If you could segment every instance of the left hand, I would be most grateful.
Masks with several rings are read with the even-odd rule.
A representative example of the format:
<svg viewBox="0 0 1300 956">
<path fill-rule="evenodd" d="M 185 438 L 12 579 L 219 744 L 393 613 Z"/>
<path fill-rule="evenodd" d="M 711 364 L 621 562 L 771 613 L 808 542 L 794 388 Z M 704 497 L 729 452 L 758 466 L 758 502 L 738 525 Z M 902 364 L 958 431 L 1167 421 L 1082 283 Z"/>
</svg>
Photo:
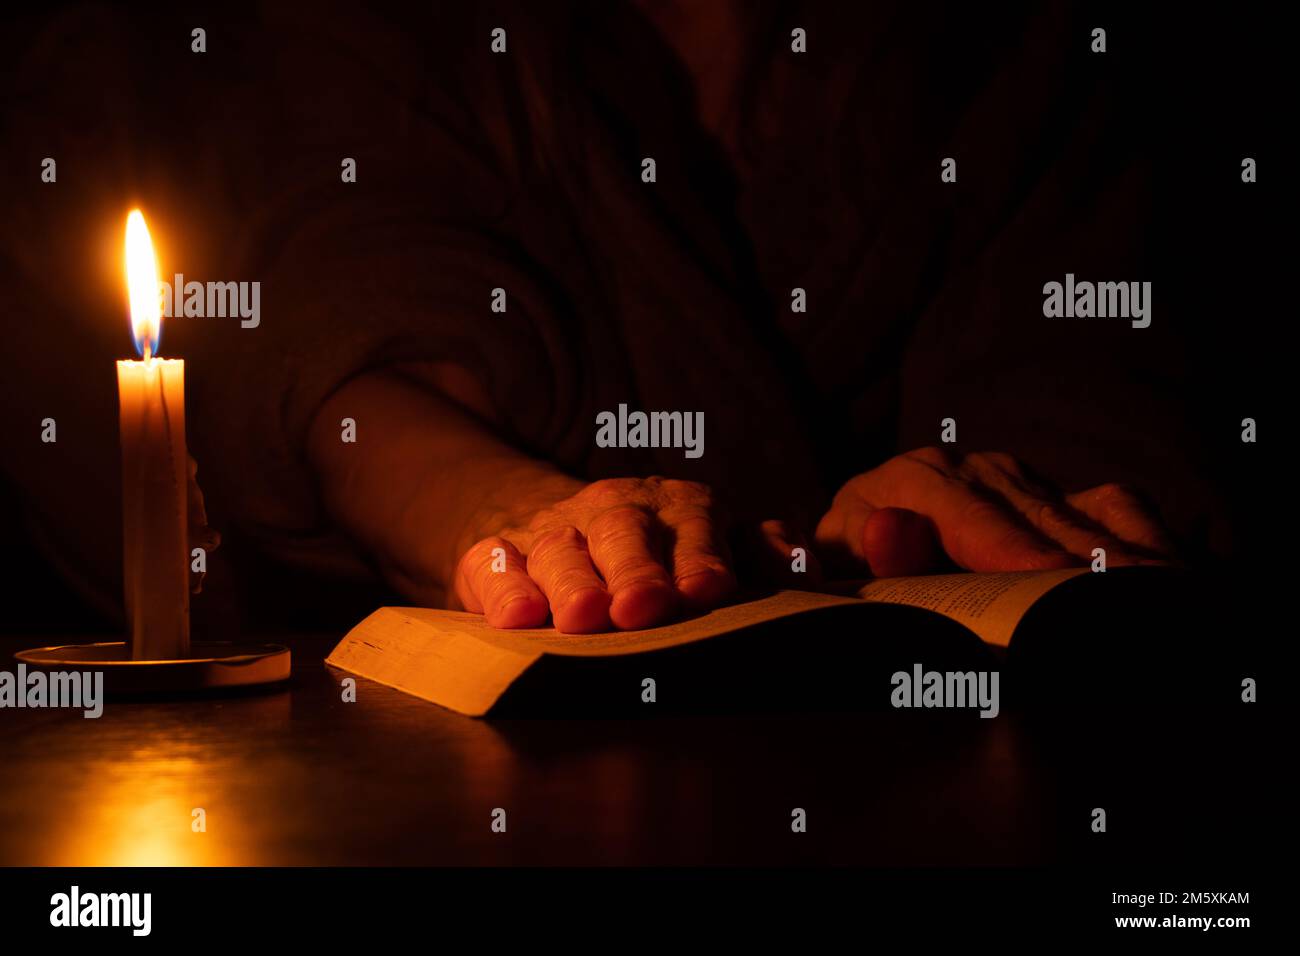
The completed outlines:
<svg viewBox="0 0 1300 956">
<path fill-rule="evenodd" d="M 945 557 L 969 571 L 1039 570 L 1077 566 L 1092 560 L 1095 547 L 1104 549 L 1107 566 L 1170 563 L 1174 550 L 1158 516 L 1125 486 L 1106 484 L 1068 495 L 1029 475 L 1013 457 L 1000 453 L 972 453 L 958 461 L 940 448 L 929 447 L 903 454 L 848 481 L 837 494 L 815 533 L 815 546 L 823 561 L 841 572 L 866 573 L 879 577 L 923 574 L 942 569 Z"/>
</svg>

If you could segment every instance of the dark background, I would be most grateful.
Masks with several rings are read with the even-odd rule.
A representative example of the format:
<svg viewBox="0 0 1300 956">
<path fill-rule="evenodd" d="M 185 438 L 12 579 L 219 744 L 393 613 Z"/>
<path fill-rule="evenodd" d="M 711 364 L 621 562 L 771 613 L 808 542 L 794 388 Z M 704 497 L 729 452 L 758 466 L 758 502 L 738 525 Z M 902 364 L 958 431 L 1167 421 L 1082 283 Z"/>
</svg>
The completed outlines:
<svg viewBox="0 0 1300 956">
<path fill-rule="evenodd" d="M 195 627 L 294 632 L 293 692 L 118 707 L 87 731 L 78 716 L 27 712 L 4 727 L 16 782 L 3 806 L 6 858 L 19 862 L 118 861 L 99 846 L 121 840 L 121 825 L 155 790 L 182 808 L 216 799 L 232 829 L 206 847 L 256 865 L 374 863 L 957 863 L 1112 865 L 1130 874 L 1138 863 L 1212 864 L 1218 884 L 1144 887 L 1117 880 L 1101 889 L 1231 889 L 1238 868 L 1270 852 L 1275 779 L 1287 759 L 1264 733 L 1285 691 L 1269 679 L 1268 657 L 1295 629 L 1277 610 L 1288 595 L 1294 487 L 1274 450 L 1288 445 L 1293 216 L 1280 197 L 1292 166 L 1279 132 L 1294 121 L 1280 81 L 1290 37 L 1271 7 L 1104 4 L 1070 5 L 1068 15 L 1109 30 L 1100 95 L 1113 120 L 1109 134 L 1147 150 L 1151 169 L 1152 255 L 1143 274 L 1079 274 L 1079 279 L 1151 279 L 1156 308 L 1151 336 L 1112 323 L 1091 339 L 1100 371 L 1125 365 L 1134 390 L 1072 389 L 1017 396 L 1022 405 L 1051 404 L 1063 426 L 1127 427 L 1126 405 L 1158 397 L 1172 410 L 1174 430 L 1150 434 L 1146 457 L 1159 463 L 1170 441 L 1159 506 L 1178 516 L 1198 578 L 1163 600 L 1125 609 L 1094 604 L 1045 628 L 1061 639 L 1036 651 L 1036 712 L 988 722 L 968 714 L 686 718 L 665 720 L 468 720 L 369 684 L 355 712 L 338 702 L 337 678 L 318 659 L 346 629 L 390 596 L 377 584 L 330 584 L 269 557 L 218 490 L 208 504 L 227 540 L 214 558 L 209 591 L 194 601 Z M 28 532 L 44 489 L 17 478 L 36 451 L 32 382 L 71 397 L 83 385 L 59 363 L 62 300 L 35 304 L 15 257 L 26 223 L 6 216 L 0 258 L 0 301 L 13 342 L 0 390 L 7 472 L 0 475 L 0 593 L 6 649 L 78 635 L 121 633 L 112 608 L 86 600 Z M 104 8 L 126 25 L 140 99 L 122 130 L 146 137 L 141 170 L 185 171 L 197 206 L 230 198 L 200 171 L 219 160 L 204 118 L 217 114 L 223 88 L 247 90 L 250 68 L 219 41 L 259 22 L 257 5 L 141 3 Z M 79 5 L 0 12 L 0 154 L 5 161 L 0 203 L 47 199 L 37 175 L 44 148 L 14 133 L 30 117 L 33 77 L 13 75 L 47 30 Z M 896 381 L 888 384 L 899 423 L 868 447 L 841 442 L 833 407 L 810 426 L 832 481 L 910 445 Z M 1015 26 L 1035 4 L 933 7 L 956 24 L 945 42 L 955 51 Z M 1083 480 L 1116 478 L 1124 463 L 1081 441 L 1048 464 Z M 483 828 L 484 809 L 504 800 L 532 801 L 514 843 L 499 842 Z M 101 471 L 70 470 L 57 480 L 116 501 L 115 435 Z M 1261 675 L 1260 708 L 1205 703 L 1240 672 Z M 83 77 L 70 115 L 39 117 L 74 138 L 80 121 L 102 107 Z M 959 361 L 970 339 L 934 336 L 912 358 L 938 367 Z M 927 88 L 962 90 L 967 60 L 929 58 Z M 785 831 L 789 804 L 817 800 L 819 825 L 802 844 Z M 731 661 L 715 654 L 708 668 L 687 668 L 700 701 L 710 702 Z M 92 145 L 60 153 L 60 181 L 93 173 L 98 157 Z M 1094 840 L 1083 822 L 1092 806 L 1115 807 L 1106 841 Z M 964 452 L 1021 441 L 977 424 Z M 202 79 L 185 38 L 195 23 L 209 30 Z M 535 676 L 518 690 L 554 705 L 554 686 Z M 1076 339 L 1064 325 L 1042 362 L 1058 361 Z M 1065 268 L 1025 285 L 1031 316 L 1043 281 L 1063 279 Z M 1239 442 L 1241 418 L 1258 419 L 1260 444 Z M 964 190 L 999 171 L 960 166 Z M 1241 157 L 1257 158 L 1260 182 L 1240 182 Z M 209 598 L 234 594 L 241 609 L 234 618 Z M 1098 91 L 1083 74 L 1066 101 Z M 436 16 L 416 12 L 437 48 Z M 1084 29 L 1077 49 L 1062 54 L 1089 63 Z M 81 813 L 100 814 L 79 834 Z M 303 23 L 323 14 L 303 4 Z M 1004 922 L 990 903 L 987 924 Z M 1141 715 L 1119 705 L 1142 700 Z"/>
<path fill-rule="evenodd" d="M 1279 101 L 1280 25 L 1268 6 L 1234 5 L 1192 14 L 1173 5 L 1093 4 L 1068 8 L 1082 22 L 1096 22 L 1109 30 L 1102 97 L 1117 118 L 1111 135 L 1146 144 L 1155 173 L 1150 201 L 1154 225 L 1150 278 L 1155 287 L 1155 344 L 1138 343 L 1143 388 L 1165 396 L 1186 431 L 1199 436 L 1196 455 L 1176 460 L 1189 482 L 1212 489 L 1210 528 L 1183 525 L 1194 564 L 1228 580 L 1241 573 L 1270 583 L 1246 585 L 1244 618 L 1276 587 L 1271 553 L 1292 513 L 1269 450 L 1281 444 L 1286 425 L 1281 398 L 1288 380 L 1290 353 L 1282 347 L 1289 318 L 1287 219 L 1281 208 L 1281 185 L 1290 171 L 1277 134 L 1288 116 Z M 138 3 L 108 9 L 134 32 L 142 101 L 134 121 L 144 126 L 180 117 L 201 124 L 205 102 L 219 86 L 192 82 L 193 57 L 180 37 L 194 24 L 205 24 L 210 39 L 205 71 L 238 86 L 244 79 L 217 39 L 258 21 L 258 6 L 239 4 L 186 5 Z M 219 494 L 209 504 L 227 543 L 213 562 L 216 587 L 240 594 L 241 619 L 262 628 L 343 627 L 385 597 L 382 586 L 337 586 L 308 600 L 278 601 L 275 594 L 308 594 L 315 579 L 269 558 L 244 534 Z M 0 526 L 10 570 L 0 580 L 5 629 L 14 632 L 114 631 L 119 625 L 109 608 L 91 605 L 65 583 L 44 549 L 34 548 L 23 519 L 33 494 L 0 475 Z M 41 148 L 14 138 L 15 121 L 29 105 L 10 74 L 53 22 L 80 13 L 84 5 L 53 5 L 34 11 L 7 9 L 0 20 L 0 149 L 27 178 L 5 181 L 1 195 L 24 196 L 42 188 L 35 171 Z M 5 315 L 20 348 L 10 359 L 22 371 L 6 376 L 11 413 L 21 405 L 21 390 L 59 373 L 51 357 L 30 349 L 29 293 L 10 260 L 1 274 L 19 307 Z M 840 480 L 869 460 L 880 460 L 900 436 L 880 435 L 879 455 L 843 447 L 823 434 L 824 470 Z M 204 158 L 185 155 L 194 146 L 178 133 L 151 140 L 157 167 L 174 159 L 201 170 Z M 1121 421 L 1125 397 L 1079 394 L 1077 414 Z M 1030 7 L 1009 5 L 976 14 L 935 6 L 935 16 L 1003 18 L 1011 31 Z M 60 178 L 84 175 L 95 156 L 61 154 Z M 101 475 L 69 474 L 65 480 L 114 489 L 116 465 L 107 463 Z M 967 79 L 961 59 L 953 59 L 933 85 L 959 87 Z M 1249 414 L 1259 420 L 1261 444 L 1240 443 L 1240 420 Z M 1117 327 L 1098 334 L 1119 356 L 1134 340 Z M 1248 154 L 1258 161 L 1260 182 L 1242 185 L 1239 161 Z M 961 450 L 999 447 L 996 432 L 984 431 Z M 21 223 L 9 222 L 8 249 L 21 242 Z M 837 425 L 828 414 L 812 426 L 834 435 Z M 29 429 L 31 423 L 6 413 L 4 427 Z M 51 303 L 42 323 L 54 325 L 60 303 Z M 1179 484 L 1177 473 L 1164 486 L 1173 501 Z M 195 602 L 196 620 L 205 616 L 205 597 Z M 782 5 L 757 4 L 756 18 Z M 1103 474 L 1117 463 L 1097 460 L 1095 469 Z M 94 110 L 94 90 L 86 88 L 86 109 Z M 963 167 L 963 183 L 973 180 L 978 171 Z M 304 6 L 303 18 L 329 15 Z M 60 381 L 59 388 L 76 390 L 76 381 Z M 437 20 L 422 21 L 436 34 Z M 935 362 L 953 359 L 935 352 Z"/>
</svg>

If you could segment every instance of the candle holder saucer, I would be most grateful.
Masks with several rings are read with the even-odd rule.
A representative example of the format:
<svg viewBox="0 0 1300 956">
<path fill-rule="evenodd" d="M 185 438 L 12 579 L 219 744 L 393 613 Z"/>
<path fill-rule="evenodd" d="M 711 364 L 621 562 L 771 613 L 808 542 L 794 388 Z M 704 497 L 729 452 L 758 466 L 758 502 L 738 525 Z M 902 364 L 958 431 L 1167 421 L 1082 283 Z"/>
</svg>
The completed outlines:
<svg viewBox="0 0 1300 956">
<path fill-rule="evenodd" d="M 131 660 L 126 642 L 98 643 L 31 648 L 17 652 L 14 658 L 30 667 L 45 670 L 103 670 L 106 691 L 117 693 L 187 692 L 268 684 L 286 680 L 291 674 L 291 651 L 283 645 L 241 642 L 194 642 L 191 646 L 191 657 L 171 660 Z"/>
</svg>

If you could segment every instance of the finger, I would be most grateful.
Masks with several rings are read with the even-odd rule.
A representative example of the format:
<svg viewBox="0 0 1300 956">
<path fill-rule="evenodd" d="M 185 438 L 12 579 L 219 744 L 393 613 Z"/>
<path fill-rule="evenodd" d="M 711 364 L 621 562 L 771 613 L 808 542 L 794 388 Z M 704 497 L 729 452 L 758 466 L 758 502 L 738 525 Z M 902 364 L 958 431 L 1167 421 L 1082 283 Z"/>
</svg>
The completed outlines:
<svg viewBox="0 0 1300 956">
<path fill-rule="evenodd" d="M 972 487 L 967 481 L 913 455 L 899 457 L 861 476 L 846 488 L 869 504 L 904 508 L 929 518 L 945 551 L 960 567 L 979 572 L 1052 569 L 1074 566 L 1079 562 L 1058 544 L 1027 525 L 1021 517 L 1004 502 Z"/>
<path fill-rule="evenodd" d="M 484 613 L 489 626 L 505 628 L 536 627 L 544 625 L 548 611 L 547 600 L 527 573 L 523 557 L 514 545 L 501 537 L 488 537 L 467 550 L 458 565 L 455 581 L 456 594 L 463 606 L 472 613 Z"/>
<path fill-rule="evenodd" d="M 876 509 L 854 494 L 841 494 L 837 496 L 830 509 L 819 522 L 814 534 L 814 542 L 819 554 L 836 574 L 859 574 L 867 571 L 867 558 L 863 546 L 863 530 L 870 515 Z"/>
<path fill-rule="evenodd" d="M 818 588 L 824 580 L 820 561 L 804 535 L 790 523 L 780 520 L 769 520 L 761 523 L 754 536 L 760 575 L 767 581 L 787 587 Z"/>
<path fill-rule="evenodd" d="M 852 573 L 865 573 L 878 577 L 889 577 L 922 574 L 934 571 L 942 565 L 944 555 L 936 532 L 929 518 L 907 509 L 889 507 L 875 508 L 858 499 L 842 499 L 837 501 L 819 527 L 817 539 L 819 549 L 839 556 L 839 569 Z"/>
<path fill-rule="evenodd" d="M 1003 498 L 1032 525 L 1074 555 L 1091 559 L 1098 548 L 1104 550 L 1108 564 L 1122 565 L 1140 563 L 1144 557 L 1100 525 L 1062 501 L 1054 490 L 1027 477 L 1010 456 L 993 453 L 970 455 L 963 463 L 963 469 Z"/>
<path fill-rule="evenodd" d="M 954 490 L 953 500 L 931 514 L 945 550 L 953 560 L 966 569 L 979 572 L 1059 569 L 1074 566 L 1078 563 L 1074 556 L 1050 539 L 1024 526 L 1019 516 L 1005 506 L 967 488 Z"/>
<path fill-rule="evenodd" d="M 216 550 L 221 542 L 221 534 L 209 526 L 203 493 L 197 482 L 198 465 L 193 457 L 187 455 L 187 526 L 188 548 L 192 551 L 196 548 L 200 549 L 206 554 Z M 195 570 L 191 561 L 189 571 L 189 591 L 194 594 L 201 593 L 206 571 Z"/>
<path fill-rule="evenodd" d="M 1167 558 L 1173 558 L 1178 552 L 1156 511 L 1145 503 L 1136 492 L 1120 484 L 1108 483 L 1080 492 L 1067 495 L 1066 502 L 1126 542 Z"/>
<path fill-rule="evenodd" d="M 621 629 L 643 628 L 661 623 L 673 613 L 677 600 L 673 582 L 658 556 L 657 531 L 654 517 L 642 507 L 624 506 L 609 509 L 592 520 L 587 530 L 587 542 L 591 560 L 603 577 L 612 599 L 609 611 L 612 624 Z"/>
<path fill-rule="evenodd" d="M 709 508 L 701 504 L 672 505 L 659 511 L 659 520 L 667 527 L 672 539 L 671 556 L 672 578 L 678 597 L 686 606 L 696 610 L 716 607 L 735 591 L 736 581 L 725 546 L 721 542 Z"/>
<path fill-rule="evenodd" d="M 597 574 L 587 549 L 587 542 L 579 531 L 571 526 L 564 526 L 545 533 L 532 544 L 527 560 L 527 572 L 548 599 L 555 628 L 562 633 L 591 633 L 610 629 L 610 595 Z"/>
<path fill-rule="evenodd" d="M 198 464 L 192 456 L 188 456 L 187 469 L 188 473 L 187 486 L 187 523 L 191 547 L 201 547 L 208 551 L 214 551 L 222 541 L 220 533 L 208 525 L 208 520 L 203 492 L 197 481 Z"/>
<path fill-rule="evenodd" d="M 874 577 L 891 577 L 926 574 L 940 567 L 943 556 L 936 533 L 929 519 L 910 510 L 890 507 L 873 510 L 867 517 L 861 532 L 862 550 L 871 573 Z"/>
</svg>

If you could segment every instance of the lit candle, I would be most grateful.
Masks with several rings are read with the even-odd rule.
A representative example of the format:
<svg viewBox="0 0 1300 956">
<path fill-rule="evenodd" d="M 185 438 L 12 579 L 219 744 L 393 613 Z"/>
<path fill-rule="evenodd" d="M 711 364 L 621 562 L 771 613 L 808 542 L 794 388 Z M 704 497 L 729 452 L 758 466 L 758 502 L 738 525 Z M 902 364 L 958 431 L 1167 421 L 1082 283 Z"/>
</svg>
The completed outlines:
<svg viewBox="0 0 1300 956">
<path fill-rule="evenodd" d="M 189 615 L 187 499 L 188 484 L 184 408 L 184 362 L 157 358 L 161 327 L 159 271 L 149 233 L 140 211 L 131 211 L 126 226 L 126 273 L 135 346 L 142 361 L 117 361 L 122 462 L 125 603 L 130 627 L 130 658 L 134 660 L 172 660 L 190 657 Z"/>
</svg>

